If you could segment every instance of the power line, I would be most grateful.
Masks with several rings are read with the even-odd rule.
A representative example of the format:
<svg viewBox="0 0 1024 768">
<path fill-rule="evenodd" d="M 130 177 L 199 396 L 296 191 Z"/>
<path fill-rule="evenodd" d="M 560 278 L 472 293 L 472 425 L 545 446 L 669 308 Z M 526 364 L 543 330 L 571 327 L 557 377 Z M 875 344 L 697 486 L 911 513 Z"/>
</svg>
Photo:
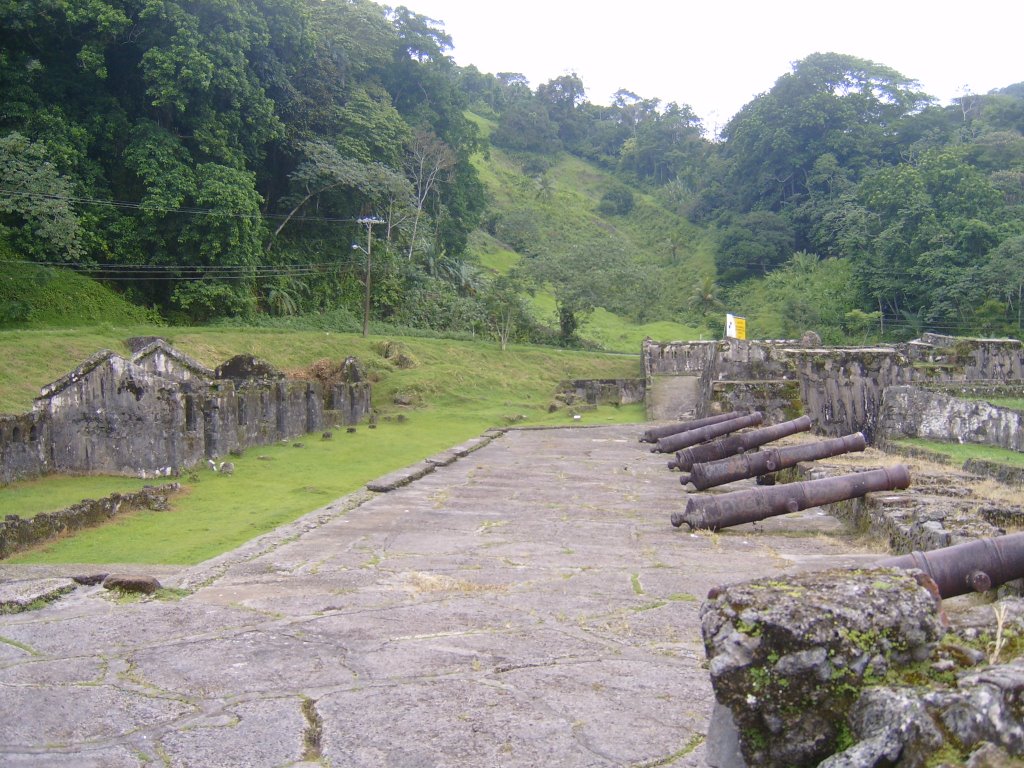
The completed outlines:
<svg viewBox="0 0 1024 768">
<path fill-rule="evenodd" d="M 23 197 L 39 200 L 48 200 L 87 205 L 95 205 L 146 212 L 170 213 L 192 215 L 201 215 L 214 217 L 280 221 L 289 219 L 288 214 L 227 212 L 215 209 L 163 206 L 140 202 L 113 200 L 12 190 L 0 188 L 0 195 Z M 331 217 L 290 216 L 290 221 L 297 222 L 337 223 L 356 224 L 359 219 L 348 217 L 343 218 Z"/>
<path fill-rule="evenodd" d="M 12 264 L 33 266 L 41 268 L 58 267 L 105 281 L 113 282 L 152 281 L 194 281 L 206 279 L 232 280 L 261 279 L 276 277 L 302 277 L 323 275 L 343 265 L 339 262 L 326 262 L 279 266 L 255 266 L 233 265 L 215 266 L 193 265 L 86 265 L 70 262 L 36 262 L 24 260 L 0 259 L 0 264 Z"/>
<path fill-rule="evenodd" d="M 324 268 L 332 268 L 338 266 L 339 262 L 334 261 L 273 265 L 212 265 L 190 264 L 83 264 L 79 262 L 59 261 L 36 261 L 24 259 L 0 259 L 0 263 L 26 265 L 44 267 L 60 267 L 85 271 L 114 272 L 160 272 L 185 271 L 234 272 L 314 271 Z"/>
</svg>

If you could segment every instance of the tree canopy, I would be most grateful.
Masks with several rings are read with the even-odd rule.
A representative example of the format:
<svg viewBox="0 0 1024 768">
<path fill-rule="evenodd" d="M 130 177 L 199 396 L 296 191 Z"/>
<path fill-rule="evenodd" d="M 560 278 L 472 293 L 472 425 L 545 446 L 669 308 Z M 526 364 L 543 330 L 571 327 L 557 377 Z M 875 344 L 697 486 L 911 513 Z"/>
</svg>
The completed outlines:
<svg viewBox="0 0 1024 768">
<path fill-rule="evenodd" d="M 440 313 L 461 329 L 496 323 L 495 299 L 511 293 L 484 285 L 466 253 L 467 240 L 478 224 L 525 259 L 514 284 L 550 288 L 559 306 L 562 342 L 571 342 L 580 318 L 597 306 L 641 319 L 665 314 L 699 323 L 711 305 L 762 316 L 775 332 L 788 332 L 795 321 L 820 324 L 825 336 L 860 334 L 877 319 L 879 333 L 898 334 L 926 328 L 955 332 L 1021 333 L 1024 248 L 1024 83 L 938 105 L 913 79 L 881 63 L 829 51 L 806 56 L 730 119 L 718 137 L 709 137 L 692 107 L 622 88 L 606 106 L 590 102 L 582 76 L 572 71 L 533 87 L 522 74 L 458 66 L 449 55 L 453 42 L 440 23 L 405 6 L 391 8 L 366 0 L 10 0 L 0 3 L 0 241 L 26 259 L 93 269 L 137 302 L 184 321 L 359 307 L 368 280 L 377 316 L 436 327 Z M 551 167 L 567 156 L 591 163 L 614 178 L 586 191 L 594 203 L 586 215 L 555 222 Z M 499 150 L 525 173 L 530 193 L 489 201 L 473 159 L 490 147 Z M 707 233 L 707 258 L 695 276 L 680 275 L 677 257 L 684 231 Z M 363 243 L 365 219 L 375 219 L 373 267 L 351 243 Z M 815 310 L 801 290 L 814 286 L 836 311 Z M 678 226 L 652 225 L 652 206 L 679 220 Z M 621 226 L 639 233 L 640 253 L 615 231 Z"/>
<path fill-rule="evenodd" d="M 360 266 L 346 247 L 359 235 L 358 217 L 372 215 L 387 218 L 386 245 L 415 259 L 440 248 L 460 254 L 483 206 L 480 184 L 468 157 L 479 147 L 475 127 L 466 117 L 453 62 L 446 56 L 452 42 L 437 23 L 402 6 L 392 10 L 366 0 L 241 0 L 229 4 L 212 0 L 33 0 L 0 4 L 0 73 L 5 107 L 0 116 L 0 145 L 5 203 L 0 208 L 0 230 L 28 256 L 57 262 L 162 266 L 158 279 L 131 284 L 137 299 L 195 319 L 258 311 L 294 277 L 318 270 L 333 276 L 311 290 L 288 293 L 309 309 L 343 299 L 345 281 L 357 281 Z M 444 168 L 424 186 L 423 177 L 406 177 L 428 134 Z"/>
</svg>

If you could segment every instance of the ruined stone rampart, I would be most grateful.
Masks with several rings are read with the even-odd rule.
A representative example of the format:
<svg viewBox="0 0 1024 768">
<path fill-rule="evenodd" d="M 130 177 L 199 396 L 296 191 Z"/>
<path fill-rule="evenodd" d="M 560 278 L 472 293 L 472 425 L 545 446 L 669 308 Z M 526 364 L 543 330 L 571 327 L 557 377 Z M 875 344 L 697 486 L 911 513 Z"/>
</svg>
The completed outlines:
<svg viewBox="0 0 1024 768">
<path fill-rule="evenodd" d="M 718 342 L 713 341 L 657 343 L 645 338 L 642 349 L 644 372 L 662 375 L 693 375 L 700 376 L 717 355 Z"/>
<path fill-rule="evenodd" d="M 906 358 L 892 348 L 874 348 L 820 349 L 795 351 L 793 357 L 800 383 L 801 397 L 807 413 L 814 419 L 817 430 L 826 435 L 835 436 L 862 431 L 870 442 L 874 439 L 881 399 L 885 388 L 902 380 L 907 371 Z"/>
<path fill-rule="evenodd" d="M 571 394 L 577 399 L 591 405 L 607 404 L 616 405 L 624 405 L 644 402 L 645 396 L 645 388 L 643 379 L 588 379 L 564 382 L 560 388 L 562 392 Z"/>
<path fill-rule="evenodd" d="M 176 482 L 158 487 L 147 487 L 136 493 L 116 494 L 98 500 L 86 499 L 65 509 L 51 513 L 41 513 L 30 518 L 22 518 L 17 515 L 6 515 L 0 523 L 0 560 L 20 551 L 67 533 L 104 523 L 118 514 L 142 509 L 153 510 L 163 510 L 168 508 L 167 497 L 181 488 Z"/>
<path fill-rule="evenodd" d="M 257 445 L 265 445 L 332 426 L 357 423 L 368 415 L 372 406 L 370 385 L 362 380 L 329 384 L 289 379 L 268 364 L 247 356 L 239 356 L 212 371 L 159 340 L 145 345 L 129 359 L 104 349 L 60 379 L 43 387 L 31 414 L 0 417 L 0 483 L 55 472 L 167 476 L 205 460 Z"/>
<path fill-rule="evenodd" d="M 0 482 L 7 475 L 14 477 L 28 477 L 37 476 L 46 472 L 47 460 L 46 447 L 48 443 L 47 424 L 36 412 L 18 415 L 0 415 Z"/>
<path fill-rule="evenodd" d="M 153 375 L 113 352 L 103 351 L 63 378 L 43 388 L 36 402 L 36 411 L 48 423 L 49 463 L 48 471 L 121 474 L 154 473 L 164 467 L 178 467 L 192 465 L 202 454 L 189 451 L 184 436 L 184 410 L 178 382 Z"/>
<path fill-rule="evenodd" d="M 941 392 L 916 386 L 891 386 L 885 390 L 879 412 L 879 435 L 887 439 L 910 437 L 952 442 L 990 445 L 1016 451 L 1024 451 L 1024 412 L 993 405 L 981 400 L 965 399 Z"/>
<path fill-rule="evenodd" d="M 806 348 L 797 341 L 747 341 L 728 339 L 723 341 L 661 344 L 645 339 L 642 356 L 648 393 L 648 417 L 656 419 L 673 418 L 687 412 L 698 418 L 714 411 L 742 409 L 762 411 L 768 421 L 786 420 L 801 410 L 813 419 L 819 432 L 832 436 L 861 431 L 872 442 L 878 429 L 884 393 L 888 387 L 912 384 L 933 388 L 978 385 L 1024 386 L 1024 345 L 1018 340 L 959 339 L 927 334 L 920 339 L 895 346 L 839 348 Z M 663 386 L 665 382 L 687 382 L 690 386 Z"/>
</svg>

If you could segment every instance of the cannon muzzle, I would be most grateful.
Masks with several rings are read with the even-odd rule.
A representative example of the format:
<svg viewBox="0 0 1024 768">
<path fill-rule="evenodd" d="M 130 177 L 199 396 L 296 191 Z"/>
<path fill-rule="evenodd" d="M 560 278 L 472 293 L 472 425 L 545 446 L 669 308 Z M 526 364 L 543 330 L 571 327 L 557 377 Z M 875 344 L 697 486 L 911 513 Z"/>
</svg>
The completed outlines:
<svg viewBox="0 0 1024 768">
<path fill-rule="evenodd" d="M 643 433 L 639 441 L 649 443 L 655 443 L 661 438 L 740 417 L 745 414 L 740 411 L 732 411 L 730 412 L 704 418 L 650 428 Z"/>
<path fill-rule="evenodd" d="M 878 567 L 891 567 L 919 569 L 933 579 L 938 586 L 942 598 L 954 597 L 975 591 L 983 592 L 1024 576 L 1024 532 L 986 539 L 981 539 L 925 552 L 915 551 L 907 555 L 887 558 L 877 563 Z"/>
<path fill-rule="evenodd" d="M 763 420 L 763 414 L 759 412 L 750 414 L 690 430 L 658 439 L 652 452 L 671 453 L 730 433 L 744 428 L 759 425 Z"/>
<path fill-rule="evenodd" d="M 908 488 L 910 481 L 909 470 L 903 464 L 843 476 L 768 487 L 763 487 L 717 495 L 704 494 L 689 496 L 684 511 L 673 513 L 671 519 L 673 526 L 678 527 L 685 523 L 691 529 L 705 529 L 716 531 L 725 528 L 862 496 L 869 492 Z"/>
<path fill-rule="evenodd" d="M 683 475 L 680 480 L 681 484 L 692 483 L 697 491 L 747 478 L 756 477 L 794 466 L 800 462 L 817 460 L 847 453 L 865 451 L 866 443 L 863 433 L 858 433 L 832 439 L 799 445 L 733 455 L 717 460 L 707 460 L 692 464 L 689 475 Z M 752 436 L 764 430 L 743 434 L 687 450 L 692 451 L 736 438 Z"/>
<path fill-rule="evenodd" d="M 696 445 L 677 452 L 674 466 L 682 470 L 690 470 L 695 464 L 714 461 L 746 451 L 789 435 L 810 430 L 812 423 L 811 418 L 805 415 L 795 419 L 741 434 L 733 435 L 702 445 Z"/>
</svg>

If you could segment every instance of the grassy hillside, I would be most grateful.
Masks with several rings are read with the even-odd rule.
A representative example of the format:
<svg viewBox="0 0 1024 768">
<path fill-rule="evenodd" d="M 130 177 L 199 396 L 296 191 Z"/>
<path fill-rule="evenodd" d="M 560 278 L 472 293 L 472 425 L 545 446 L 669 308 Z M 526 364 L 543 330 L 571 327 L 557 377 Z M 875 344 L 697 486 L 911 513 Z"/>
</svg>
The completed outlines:
<svg viewBox="0 0 1024 768">
<path fill-rule="evenodd" d="M 646 334 L 656 338 L 698 339 L 703 331 L 687 307 L 694 286 L 702 276 L 715 274 L 712 244 L 706 232 L 661 206 L 654 198 L 633 189 L 634 208 L 626 215 L 603 215 L 598 209 L 604 193 L 623 184 L 605 171 L 563 152 L 543 174 L 526 174 L 514 158 L 493 146 L 486 156 L 478 156 L 474 162 L 492 200 L 484 231 L 475 233 L 470 242 L 470 254 L 487 270 L 504 275 L 528 253 L 598 252 L 609 249 L 630 254 L 638 270 L 651 272 L 652 293 L 633 307 L 630 316 L 598 310 L 583 323 L 580 336 L 609 350 L 635 352 Z M 544 323 L 555 324 L 554 298 L 541 292 L 531 300 L 536 317 Z M 494 126 L 478 115 L 474 120 L 486 133 Z"/>
<path fill-rule="evenodd" d="M 74 327 L 100 324 L 119 325 L 153 322 L 156 318 L 154 314 L 131 303 L 112 290 L 86 277 L 66 269 L 18 262 L 4 244 L 0 243 L 0 327 Z"/>
</svg>

